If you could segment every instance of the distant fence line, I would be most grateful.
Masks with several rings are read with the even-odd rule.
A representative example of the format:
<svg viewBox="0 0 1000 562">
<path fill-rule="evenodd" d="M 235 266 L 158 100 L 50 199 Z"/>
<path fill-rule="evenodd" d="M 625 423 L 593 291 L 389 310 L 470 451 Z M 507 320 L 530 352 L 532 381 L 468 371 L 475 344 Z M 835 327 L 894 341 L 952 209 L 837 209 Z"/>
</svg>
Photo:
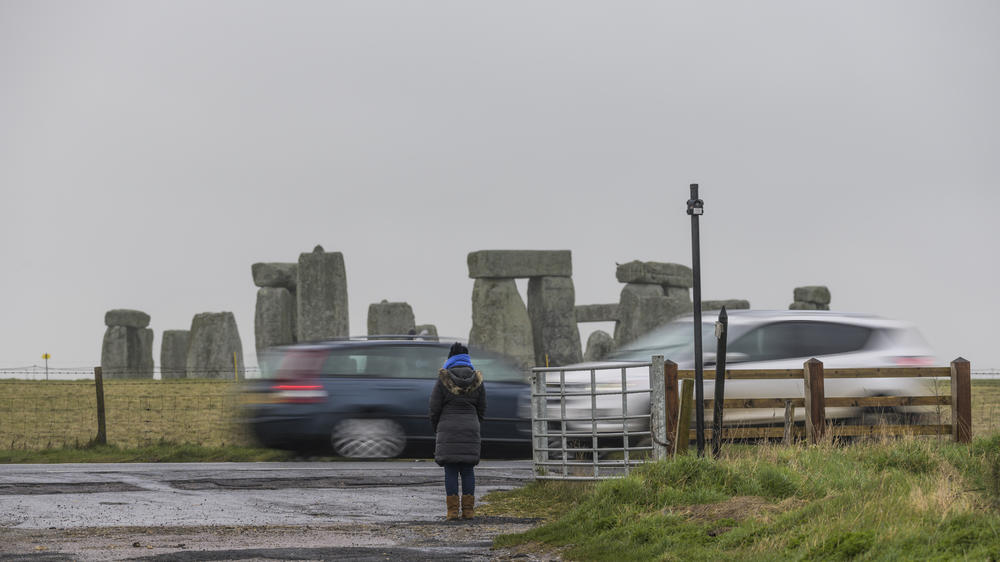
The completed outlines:
<svg viewBox="0 0 1000 562">
<path fill-rule="evenodd" d="M 79 368 L 50 368 L 46 371 L 44 366 L 31 365 L 24 367 L 0 368 L 0 379 L 39 380 L 51 380 L 60 381 L 83 380 L 94 380 L 94 374 L 93 367 Z M 188 371 L 188 376 L 178 380 L 190 379 L 218 378 L 219 370 Z M 256 366 L 248 366 L 244 368 L 245 378 L 252 379 L 261 377 L 260 367 Z M 162 380 L 161 369 L 156 366 L 153 371 L 153 380 Z M 135 380 L 151 380 L 147 378 Z"/>
<path fill-rule="evenodd" d="M 42 380 L 46 380 L 46 371 L 44 366 L 31 365 L 23 367 L 0 368 L 0 379 Z M 93 366 L 84 368 L 48 368 L 48 374 L 49 380 L 94 380 Z M 971 379 L 1000 379 L 1000 369 L 972 369 L 971 374 Z M 262 378 L 259 366 L 246 366 L 244 376 L 248 379 Z M 217 378 L 219 370 L 207 370 L 200 372 L 189 372 L 186 378 L 193 379 L 206 378 L 198 375 L 212 374 L 212 378 Z M 162 380 L 160 368 L 155 366 L 153 380 Z"/>
</svg>

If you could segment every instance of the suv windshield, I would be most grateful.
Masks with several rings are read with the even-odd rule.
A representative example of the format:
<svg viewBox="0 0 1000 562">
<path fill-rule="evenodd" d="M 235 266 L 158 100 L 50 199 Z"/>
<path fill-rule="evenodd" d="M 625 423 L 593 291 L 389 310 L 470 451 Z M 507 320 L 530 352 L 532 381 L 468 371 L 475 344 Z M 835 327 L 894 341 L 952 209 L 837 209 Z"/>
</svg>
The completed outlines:
<svg viewBox="0 0 1000 562">
<path fill-rule="evenodd" d="M 677 362 L 692 360 L 694 356 L 694 337 L 692 320 L 683 320 L 668 323 L 661 326 L 619 349 L 609 354 L 606 359 L 614 361 L 649 361 L 652 355 L 662 355 L 667 359 Z M 714 321 L 708 322 L 703 321 L 702 332 L 703 354 L 716 353 L 716 341 L 714 333 Z M 742 333 L 738 327 L 730 326 L 730 332 L 727 337 L 731 340 Z"/>
</svg>

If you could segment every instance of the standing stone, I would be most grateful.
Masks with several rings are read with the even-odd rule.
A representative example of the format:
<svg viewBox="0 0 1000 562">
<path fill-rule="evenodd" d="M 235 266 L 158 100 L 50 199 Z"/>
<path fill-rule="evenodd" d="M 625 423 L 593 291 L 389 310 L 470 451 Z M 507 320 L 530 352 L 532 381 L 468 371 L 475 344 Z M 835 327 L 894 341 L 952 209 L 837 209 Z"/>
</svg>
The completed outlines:
<svg viewBox="0 0 1000 562">
<path fill-rule="evenodd" d="M 517 290 L 514 279 L 482 279 L 475 279 L 472 298 L 472 325 L 468 344 L 511 357 L 520 367 L 529 367 L 533 364 L 534 354 L 530 319 L 524 302 Z"/>
<path fill-rule="evenodd" d="M 575 291 L 571 277 L 531 277 L 528 286 L 528 303 L 527 307 L 533 336 L 534 358 L 536 365 L 546 366 L 546 357 L 549 366 L 559 366 L 582 362 L 582 354 L 575 312 Z"/>
<path fill-rule="evenodd" d="M 693 304 L 689 299 L 665 296 L 663 288 L 657 285 L 629 283 L 622 289 L 619 312 L 620 317 L 615 329 L 615 345 L 620 348 L 656 327 L 676 317 L 693 311 Z"/>
<path fill-rule="evenodd" d="M 286 288 L 272 287 L 263 287 L 258 290 L 255 312 L 255 343 L 258 359 L 263 351 L 271 346 L 284 345 L 293 343 L 294 313 L 295 301 L 290 291 Z"/>
<path fill-rule="evenodd" d="M 161 350 L 161 380 L 186 378 L 186 361 L 191 332 L 187 330 L 167 330 L 162 333 Z"/>
<path fill-rule="evenodd" d="M 586 346 L 586 351 L 584 355 L 584 361 L 590 362 L 603 360 L 614 348 L 614 341 L 611 335 L 601 330 L 595 330 L 588 338 Z"/>
<path fill-rule="evenodd" d="M 526 278 L 544 276 L 559 276 L 568 277 L 572 275 L 572 267 L 571 254 L 570 250 L 553 250 L 549 251 L 529 250 L 483 250 L 469 253 L 467 257 L 467 262 L 470 278 Z"/>
<path fill-rule="evenodd" d="M 690 289 L 685 287 L 678 287 L 666 285 L 663 285 L 664 293 L 665 296 L 672 298 L 687 300 L 691 300 L 691 296 Z"/>
<path fill-rule="evenodd" d="M 193 317 L 190 333 L 190 339 L 186 361 L 186 370 L 188 378 L 231 379 L 243 379 L 245 374 L 244 369 L 242 345 L 233 312 L 221 312 L 219 313 L 200 313 Z"/>
<path fill-rule="evenodd" d="M 325 252 L 321 246 L 317 245 L 312 253 L 300 253 L 298 265 L 297 296 L 297 340 L 303 342 L 349 337 L 348 299 L 345 268 L 343 256 L 340 252 Z"/>
<path fill-rule="evenodd" d="M 373 303 L 369 305 L 367 321 L 368 335 L 407 335 L 412 330 L 414 334 L 417 333 L 412 307 L 407 302 L 391 302 L 383 300 L 379 303 Z"/>
<path fill-rule="evenodd" d="M 153 379 L 154 364 L 152 355 L 153 331 L 148 328 L 150 318 L 148 314 L 137 310 L 116 309 L 107 312 L 105 316 L 106 330 L 103 341 L 101 363 L 103 377 L 110 379 Z"/>
</svg>

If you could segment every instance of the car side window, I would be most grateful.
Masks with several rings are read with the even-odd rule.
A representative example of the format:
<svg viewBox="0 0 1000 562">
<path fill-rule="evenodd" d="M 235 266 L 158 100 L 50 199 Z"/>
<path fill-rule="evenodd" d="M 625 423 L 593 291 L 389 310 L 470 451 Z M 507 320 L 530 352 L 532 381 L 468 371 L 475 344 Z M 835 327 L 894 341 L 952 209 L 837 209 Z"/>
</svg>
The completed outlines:
<svg viewBox="0 0 1000 562">
<path fill-rule="evenodd" d="M 746 354 L 748 361 L 761 361 L 794 358 L 802 358 L 850 352 L 863 348 L 871 334 L 871 330 L 865 327 L 843 324 L 800 321 L 774 323 L 759 327 L 749 332 L 728 347 L 730 351 Z"/>
<path fill-rule="evenodd" d="M 333 375 L 403 378 L 434 378 L 448 353 L 446 349 L 429 346 L 406 346 L 374 345 L 362 347 L 338 349 L 332 349 L 323 366 L 323 373 Z"/>
</svg>

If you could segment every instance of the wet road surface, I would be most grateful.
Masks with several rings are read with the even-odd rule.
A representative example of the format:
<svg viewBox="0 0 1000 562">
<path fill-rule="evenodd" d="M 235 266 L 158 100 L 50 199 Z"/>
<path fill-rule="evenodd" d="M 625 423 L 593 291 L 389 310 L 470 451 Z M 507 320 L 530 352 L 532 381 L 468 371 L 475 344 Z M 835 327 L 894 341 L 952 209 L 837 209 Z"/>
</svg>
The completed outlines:
<svg viewBox="0 0 1000 562">
<path fill-rule="evenodd" d="M 255 560 L 274 559 L 325 560 L 486 560 L 516 557 L 523 560 L 540 559 L 533 554 L 492 551 L 490 547 L 494 535 L 526 530 L 537 522 L 525 519 L 484 517 L 458 522 L 444 522 L 443 470 L 431 461 L 400 461 L 394 462 L 88 464 L 44 465 L 0 465 L 0 560 L 28 559 L 35 560 Z M 532 480 L 530 461 L 484 461 L 476 468 L 478 498 L 492 490 L 516 488 Z"/>
</svg>

